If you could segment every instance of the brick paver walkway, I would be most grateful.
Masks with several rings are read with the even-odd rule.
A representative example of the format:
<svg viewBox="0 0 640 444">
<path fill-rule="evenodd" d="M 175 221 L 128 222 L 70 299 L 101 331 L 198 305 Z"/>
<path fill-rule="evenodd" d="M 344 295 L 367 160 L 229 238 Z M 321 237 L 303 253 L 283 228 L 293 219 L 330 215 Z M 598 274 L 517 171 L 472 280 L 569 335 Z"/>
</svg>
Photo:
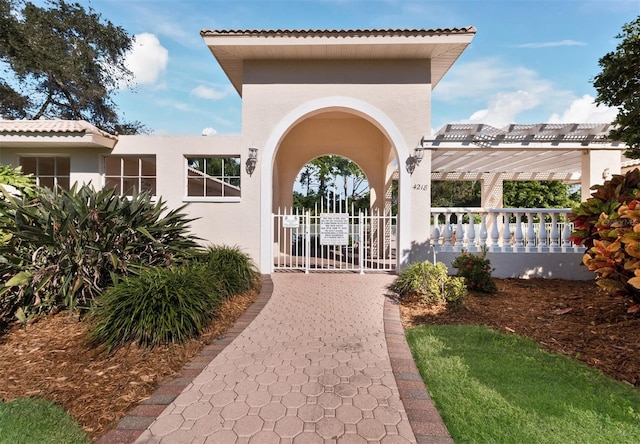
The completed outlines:
<svg viewBox="0 0 640 444">
<path fill-rule="evenodd" d="M 411 358 L 398 320 L 397 307 L 385 300 L 386 287 L 395 277 L 387 274 L 273 274 L 273 295 L 253 321 L 206 366 L 170 403 L 138 438 L 137 443 L 278 443 L 453 443 L 426 392 Z M 106 435 L 104 442 L 119 442 L 114 434 L 110 440 Z M 126 417 L 119 429 L 127 429 Z"/>
</svg>

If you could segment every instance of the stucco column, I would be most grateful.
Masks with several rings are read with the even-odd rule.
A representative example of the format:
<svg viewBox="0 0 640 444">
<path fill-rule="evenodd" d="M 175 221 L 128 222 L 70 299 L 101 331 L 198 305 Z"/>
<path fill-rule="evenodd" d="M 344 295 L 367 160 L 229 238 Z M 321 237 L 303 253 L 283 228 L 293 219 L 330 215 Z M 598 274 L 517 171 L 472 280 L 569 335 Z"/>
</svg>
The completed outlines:
<svg viewBox="0 0 640 444">
<path fill-rule="evenodd" d="M 429 253 L 430 245 L 430 221 L 431 199 L 431 150 L 424 150 L 424 157 L 419 165 L 416 166 L 411 178 L 410 196 L 411 212 L 411 245 L 410 262 L 416 262 L 428 260 L 430 257 Z M 406 168 L 405 159 L 401 163 L 401 168 Z"/>
<path fill-rule="evenodd" d="M 504 175 L 497 173 L 488 173 L 483 175 L 481 182 L 481 206 L 484 208 L 501 208 L 504 206 L 503 191 Z"/>
<path fill-rule="evenodd" d="M 582 162 L 581 187 L 581 200 L 584 201 L 591 197 L 591 187 L 597 184 L 602 184 L 614 174 L 621 174 L 621 157 L 620 150 L 604 150 L 586 149 L 582 151 L 581 158 Z"/>
</svg>

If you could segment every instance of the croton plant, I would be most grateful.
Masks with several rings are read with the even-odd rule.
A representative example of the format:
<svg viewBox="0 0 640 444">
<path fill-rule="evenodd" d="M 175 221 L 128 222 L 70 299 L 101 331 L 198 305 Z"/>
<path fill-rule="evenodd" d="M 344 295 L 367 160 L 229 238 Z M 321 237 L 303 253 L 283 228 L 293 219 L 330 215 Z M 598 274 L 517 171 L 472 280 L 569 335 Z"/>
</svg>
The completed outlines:
<svg viewBox="0 0 640 444">
<path fill-rule="evenodd" d="M 577 207 L 570 216 L 570 220 L 575 224 L 571 239 L 575 244 L 586 246 L 586 251 L 583 257 L 583 264 L 596 273 L 596 280 L 599 286 L 611 292 L 624 292 L 630 295 L 637 303 L 632 307 L 633 311 L 640 310 L 640 251 L 640 170 L 636 169 L 624 175 L 615 175 L 603 184 L 592 187 L 591 197 Z"/>
</svg>

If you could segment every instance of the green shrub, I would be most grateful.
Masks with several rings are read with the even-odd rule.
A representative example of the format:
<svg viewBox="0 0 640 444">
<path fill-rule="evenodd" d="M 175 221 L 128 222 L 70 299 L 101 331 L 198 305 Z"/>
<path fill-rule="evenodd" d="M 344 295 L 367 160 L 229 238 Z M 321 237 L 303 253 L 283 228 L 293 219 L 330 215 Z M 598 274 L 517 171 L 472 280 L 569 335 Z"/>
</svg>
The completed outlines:
<svg viewBox="0 0 640 444">
<path fill-rule="evenodd" d="M 486 293 L 496 293 L 497 287 L 491 275 L 492 271 L 490 260 L 486 259 L 486 251 L 482 251 L 482 253 L 478 255 L 471 254 L 467 252 L 463 251 L 461 255 L 457 256 L 452 263 L 452 267 L 457 268 L 457 276 L 465 279 L 465 283 L 468 289 L 474 290 Z"/>
<path fill-rule="evenodd" d="M 161 344 L 182 343 L 190 338 L 198 336 L 211 320 L 215 310 L 223 302 L 223 291 L 209 278 L 209 274 L 205 266 L 197 263 L 169 268 L 153 268 L 142 271 L 138 276 L 124 278 L 113 287 L 106 290 L 98 299 L 89 317 L 92 327 L 89 334 L 91 340 L 104 346 L 110 350 L 131 341 L 137 342 L 140 346 L 153 347 Z"/>
<path fill-rule="evenodd" d="M 625 292 L 640 302 L 640 170 L 636 169 L 624 175 L 615 175 L 603 184 L 593 186 L 591 196 L 570 214 L 570 220 L 575 224 L 571 239 L 574 243 L 587 247 L 582 263 L 596 273 L 596 281 L 599 286 L 612 293 Z"/>
<path fill-rule="evenodd" d="M 0 324 L 12 321 L 14 313 L 21 311 L 27 316 L 40 312 L 61 308 L 73 309 L 90 307 L 95 297 L 113 283 L 115 276 L 126 276 L 138 267 L 168 266 L 193 256 L 197 250 L 196 238 L 188 234 L 188 224 L 192 221 L 178 209 L 169 212 L 161 198 L 155 203 L 147 193 L 127 197 L 116 195 L 113 189 L 95 190 L 87 185 L 57 192 L 43 188 L 37 198 L 9 197 L 0 201 L 0 213 L 13 215 L 11 222 L 14 233 L 8 242 L 0 246 L 0 306 Z"/>
<path fill-rule="evenodd" d="M 411 264 L 402 271 L 396 279 L 389 287 L 390 290 L 396 293 L 401 297 L 416 295 L 420 295 L 429 303 L 434 303 L 447 302 L 455 304 L 459 304 L 466 295 L 467 291 L 463 278 L 448 276 L 446 264 L 439 262 L 434 265 L 433 263 L 426 261 Z"/>
<path fill-rule="evenodd" d="M 204 264 L 207 270 L 210 274 L 209 279 L 219 282 L 219 287 L 223 292 L 224 296 L 228 298 L 253 288 L 257 284 L 258 274 L 255 265 L 249 256 L 241 251 L 238 247 L 220 246 L 214 246 L 208 248 L 203 254 L 198 257 L 198 261 Z"/>
</svg>

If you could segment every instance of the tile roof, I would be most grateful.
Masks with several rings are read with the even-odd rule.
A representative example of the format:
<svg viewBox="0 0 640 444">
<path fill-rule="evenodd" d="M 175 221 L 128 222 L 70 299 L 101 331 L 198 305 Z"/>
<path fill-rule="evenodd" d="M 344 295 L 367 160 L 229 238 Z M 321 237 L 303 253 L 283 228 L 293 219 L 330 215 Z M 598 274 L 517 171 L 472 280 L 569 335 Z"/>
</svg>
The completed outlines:
<svg viewBox="0 0 640 444">
<path fill-rule="evenodd" d="M 212 30 L 204 29 L 200 32 L 201 36 L 239 35 L 250 36 L 284 36 L 307 37 L 345 37 L 382 35 L 389 36 L 396 36 L 400 35 L 409 36 L 419 36 L 445 34 L 468 33 L 476 33 L 476 28 L 472 26 L 458 28 L 413 29 L 374 29 L 324 30 L 320 29 L 312 30 L 281 29 L 267 30 L 251 30 L 247 29 L 243 30 Z"/>
<path fill-rule="evenodd" d="M 15 133 L 47 133 L 51 134 L 58 133 L 79 133 L 97 135 L 112 139 L 117 140 L 117 136 L 104 131 L 83 120 L 0 120 L 0 134 Z"/>
</svg>

